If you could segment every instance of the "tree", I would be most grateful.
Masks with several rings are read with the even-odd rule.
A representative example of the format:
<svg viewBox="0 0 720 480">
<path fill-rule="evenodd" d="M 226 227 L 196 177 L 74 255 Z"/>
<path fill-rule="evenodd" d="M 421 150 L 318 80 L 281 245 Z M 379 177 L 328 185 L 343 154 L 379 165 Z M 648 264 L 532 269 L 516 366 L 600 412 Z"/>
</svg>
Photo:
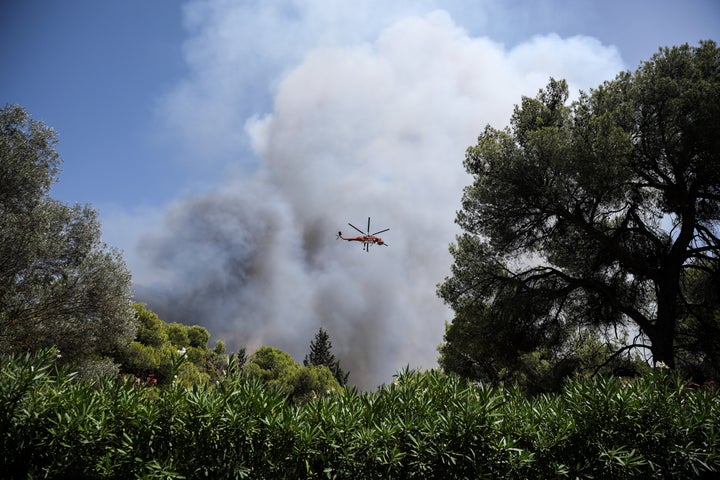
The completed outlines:
<svg viewBox="0 0 720 480">
<path fill-rule="evenodd" d="M 9 105 L 0 110 L 0 352 L 34 351 L 44 347 L 57 346 L 64 361 L 86 367 L 112 368 L 109 357 L 133 338 L 135 333 L 132 321 L 130 275 L 119 252 L 103 244 L 97 214 L 90 206 L 68 206 L 49 197 L 50 186 L 56 180 L 60 159 L 54 148 L 57 142 L 55 131 L 36 121 L 20 106 Z"/>
<path fill-rule="evenodd" d="M 167 323 L 160 319 L 156 313 L 148 309 L 145 304 L 135 302 L 133 306 L 134 318 L 137 328 L 137 334 L 134 340 L 116 355 L 122 373 L 133 375 L 142 381 L 151 378 L 160 384 L 166 384 L 176 380 L 189 386 L 196 383 L 206 383 L 223 377 L 228 367 L 228 357 L 225 353 L 225 343 L 219 340 L 214 349 L 210 350 L 207 345 L 211 334 L 203 327 L 198 325 L 188 326 L 178 323 Z"/>
<path fill-rule="evenodd" d="M 207 349 L 207 345 L 209 341 L 210 337 L 209 331 L 205 328 L 199 325 L 192 325 L 187 330 L 187 334 L 189 342 L 189 347 L 199 348 L 203 348 Z"/>
<path fill-rule="evenodd" d="M 244 373 L 250 377 L 257 378 L 287 395 L 295 402 L 303 402 L 313 398 L 339 392 L 341 387 L 328 367 L 323 365 L 312 365 L 302 366 L 294 360 L 290 354 L 274 347 L 263 346 L 250 356 L 243 369 Z"/>
<path fill-rule="evenodd" d="M 166 329 L 170 342 L 179 348 L 184 348 L 190 346 L 190 342 L 189 338 L 188 329 L 185 325 L 175 322 L 166 325 Z"/>
<path fill-rule="evenodd" d="M 137 328 L 137 334 L 135 340 L 140 343 L 148 346 L 158 348 L 169 343 L 168 326 L 160 319 L 156 313 L 148 309 L 145 304 L 139 303 L 135 303 L 133 306 Z"/>
<path fill-rule="evenodd" d="M 303 403 L 312 399 L 338 392 L 341 390 L 341 386 L 332 371 L 326 365 L 310 365 L 302 368 L 299 373 L 295 378 L 293 383 L 294 387 L 292 398 L 297 403 Z"/>
<path fill-rule="evenodd" d="M 439 295 L 453 308 L 456 317 L 447 329 L 441 362 L 465 360 L 464 368 L 476 367 L 474 374 L 490 377 L 531 351 L 543 350 L 556 367 L 566 356 L 577 331 L 609 339 L 618 328 L 632 332 L 631 339 L 607 357 L 611 359 L 634 348 L 649 351 L 654 361 L 685 368 L 693 360 L 680 349 L 678 334 L 700 336 L 715 332 L 681 327 L 694 323 L 713 306 L 709 297 L 691 294 L 688 279 L 699 272 L 716 282 L 719 274 L 720 162 L 720 51 L 715 43 L 707 40 L 696 47 L 685 46 L 662 49 L 634 73 L 624 72 L 567 106 L 568 90 L 565 82 L 553 80 L 534 99 L 524 97 L 512 116 L 510 127 L 500 131 L 488 125 L 466 154 L 465 167 L 475 180 L 465 190 L 457 222 L 465 231 L 450 248 L 454 261 L 451 274 L 438 288 Z M 718 355 L 709 348 L 700 357 Z"/>
<path fill-rule="evenodd" d="M 720 267 L 711 264 L 707 270 L 697 269 L 689 272 L 685 279 L 684 289 L 687 293 L 688 308 L 693 313 L 686 313 L 679 318 L 678 325 L 677 344 L 678 354 L 683 360 L 688 371 L 699 384 L 711 379 L 717 379 L 720 371 Z"/>
<path fill-rule="evenodd" d="M 294 381 L 299 374 L 302 368 L 292 357 L 289 353 L 271 346 L 263 346 L 250 356 L 244 368 L 245 373 L 253 377 L 258 378 L 268 384 L 277 388 L 285 394 L 291 395 L 294 390 Z"/>
<path fill-rule="evenodd" d="M 340 362 L 336 360 L 332 352 L 332 344 L 329 338 L 328 332 L 321 327 L 310 344 L 310 350 L 309 354 L 305 356 L 303 363 L 306 366 L 314 365 L 319 366 L 323 365 L 329 368 L 337 380 L 340 385 L 346 385 L 350 373 L 345 371 L 340 367 Z"/>
</svg>

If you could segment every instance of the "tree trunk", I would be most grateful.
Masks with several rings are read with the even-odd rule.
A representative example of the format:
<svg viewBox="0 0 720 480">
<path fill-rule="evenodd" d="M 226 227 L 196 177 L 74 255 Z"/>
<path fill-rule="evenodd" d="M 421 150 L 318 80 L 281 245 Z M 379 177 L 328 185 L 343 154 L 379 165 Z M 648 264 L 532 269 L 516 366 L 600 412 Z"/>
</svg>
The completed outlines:
<svg viewBox="0 0 720 480">
<path fill-rule="evenodd" d="M 655 324 L 652 332 L 646 332 L 651 341 L 651 349 L 654 363 L 662 362 L 671 369 L 675 369 L 675 340 L 678 309 L 678 303 L 680 295 L 680 277 L 681 265 L 676 262 L 673 266 L 667 262 L 662 277 L 657 284 L 657 315 Z"/>
<path fill-rule="evenodd" d="M 665 320 L 666 323 L 672 323 L 672 326 L 664 324 L 654 331 L 655 335 L 649 335 L 651 342 L 651 350 L 653 357 L 653 361 L 656 365 L 661 362 L 671 369 L 675 369 L 674 335 L 674 321 L 670 322 Z M 658 318 L 658 323 L 660 323 L 660 318 Z"/>
</svg>

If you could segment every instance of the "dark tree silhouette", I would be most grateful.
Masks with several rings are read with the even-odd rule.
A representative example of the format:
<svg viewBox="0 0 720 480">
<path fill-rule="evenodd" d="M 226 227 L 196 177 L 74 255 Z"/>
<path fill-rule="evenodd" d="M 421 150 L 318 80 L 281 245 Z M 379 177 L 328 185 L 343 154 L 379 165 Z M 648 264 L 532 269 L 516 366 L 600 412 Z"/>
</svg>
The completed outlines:
<svg viewBox="0 0 720 480">
<path fill-rule="evenodd" d="M 717 300 L 689 286 L 702 284 L 707 291 L 718 288 L 720 267 L 720 51 L 714 41 L 705 41 L 697 47 L 683 46 L 663 49 L 634 73 L 624 72 L 567 106 L 567 83 L 554 80 L 535 98 L 526 98 L 515 108 L 510 127 L 500 131 L 488 126 L 467 153 L 465 165 L 475 181 L 465 190 L 457 222 L 466 231 L 450 249 L 455 259 L 451 275 L 439 288 L 439 294 L 456 312 L 441 351 L 468 365 L 491 371 L 512 368 L 512 361 L 527 352 L 543 349 L 557 362 L 568 358 L 568 343 L 576 332 L 596 331 L 605 335 L 615 329 L 629 329 L 634 333 L 621 349 L 649 350 L 655 362 L 662 362 L 671 368 L 700 363 L 717 365 L 719 312 Z M 705 349 L 687 356 L 688 346 Z"/>
<path fill-rule="evenodd" d="M 336 360 L 332 352 L 332 344 L 329 338 L 328 332 L 321 327 L 310 344 L 310 351 L 305 357 L 303 363 L 305 366 L 314 365 L 325 365 L 330 369 L 340 385 L 345 385 L 349 376 L 349 372 L 344 371 L 340 366 L 340 362 Z"/>
</svg>

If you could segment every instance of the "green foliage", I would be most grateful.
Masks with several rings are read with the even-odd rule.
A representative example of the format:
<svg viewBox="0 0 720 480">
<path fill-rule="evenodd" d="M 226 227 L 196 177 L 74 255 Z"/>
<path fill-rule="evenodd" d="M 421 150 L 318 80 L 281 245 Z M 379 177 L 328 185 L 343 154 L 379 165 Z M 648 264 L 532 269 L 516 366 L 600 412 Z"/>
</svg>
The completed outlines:
<svg viewBox="0 0 720 480">
<path fill-rule="evenodd" d="M 207 349 L 208 345 L 208 342 L 210 338 L 210 334 L 207 329 L 198 325 L 193 325 L 188 328 L 187 331 L 188 342 L 190 347 L 201 349 Z"/>
<path fill-rule="evenodd" d="M 228 358 L 227 375 L 231 377 L 234 377 L 242 374 L 242 371 L 247 362 L 248 358 L 246 350 L 243 346 L 239 351 L 235 353 L 231 353 Z"/>
<path fill-rule="evenodd" d="M 190 346 L 190 343 L 188 331 L 188 327 L 182 324 L 176 323 L 168 323 L 166 327 L 167 334 L 170 341 L 173 345 L 179 348 L 182 348 Z"/>
<path fill-rule="evenodd" d="M 691 313 L 683 315 L 678 321 L 678 346 L 680 362 L 688 373 L 700 382 L 713 378 L 717 378 L 720 366 L 720 259 L 717 258 L 696 263 L 686 276 L 684 282 L 686 294 L 691 304 Z"/>
<path fill-rule="evenodd" d="M 52 345 L 60 349 L 63 361 L 87 371 L 98 371 L 112 366 L 108 360 L 116 350 L 125 346 L 135 335 L 131 309 L 130 275 L 119 252 L 102 243 L 97 213 L 88 206 L 69 206 L 49 198 L 49 190 L 59 170 L 60 159 L 54 148 L 57 142 L 55 131 L 34 120 L 19 106 L 9 105 L 0 110 L 0 260 L 0 352 L 35 351 Z"/>
<path fill-rule="evenodd" d="M 439 364 L 445 371 L 455 373 L 469 379 L 480 379 L 496 385 L 514 385 L 529 393 L 535 393 L 559 391 L 566 377 L 573 375 L 595 375 L 599 373 L 607 375 L 634 376 L 649 369 L 646 361 L 621 349 L 624 339 L 617 342 L 603 341 L 585 329 L 567 336 L 564 350 L 559 351 L 548 348 L 538 348 L 527 352 L 512 348 L 511 341 L 506 338 L 487 339 L 493 333 L 484 330 L 478 318 L 492 313 L 484 304 L 475 309 L 465 309 L 462 315 L 456 315 L 452 325 L 446 324 L 445 341 L 439 348 L 440 355 Z M 508 335 L 498 327 L 496 336 Z M 509 345 L 502 349 L 505 341 Z M 615 355 L 619 350 L 624 354 Z"/>
<path fill-rule="evenodd" d="M 337 360 L 332 352 L 332 344 L 329 338 L 327 331 L 321 327 L 310 344 L 310 351 L 306 356 L 303 362 L 305 366 L 315 365 L 319 366 L 324 365 L 330 369 L 340 385 L 346 385 L 350 373 L 345 371 L 340 366 L 340 362 Z"/>
<path fill-rule="evenodd" d="M 210 381 L 210 375 L 198 367 L 196 363 L 189 361 L 187 362 L 183 362 L 175 372 L 178 382 L 187 387 L 206 384 Z"/>
<path fill-rule="evenodd" d="M 197 325 L 187 326 L 177 323 L 166 323 L 141 303 L 134 303 L 133 308 L 138 332 L 135 340 L 116 354 L 122 373 L 129 374 L 143 380 L 151 378 L 163 385 L 176 380 L 189 386 L 199 382 L 215 381 L 224 376 L 228 361 L 224 351 L 224 344 L 220 341 L 213 350 L 208 349 L 210 334 L 205 328 Z M 178 363 L 181 357 L 183 362 Z"/>
<path fill-rule="evenodd" d="M 290 397 L 296 402 L 303 402 L 309 399 L 340 392 L 341 388 L 331 371 L 324 365 L 311 365 L 304 367 L 295 361 L 288 353 L 276 348 L 268 346 L 263 346 L 250 356 L 243 369 L 245 375 L 260 380 L 269 386 Z"/>
<path fill-rule="evenodd" d="M 18 105 L 6 105 L 0 112 L 0 152 L 2 160 L 0 164 L 0 175 L 3 187 L 0 191 L 0 203 L 4 213 L 23 213 L 31 210 L 47 196 L 59 170 L 60 159 L 55 149 L 57 142 L 56 133 L 41 122 L 32 119 L 26 111 Z"/>
<path fill-rule="evenodd" d="M 268 346 L 263 346 L 250 356 L 247 363 L 244 368 L 245 373 L 249 376 L 261 380 L 268 385 L 277 389 L 281 392 L 287 395 L 291 395 L 294 390 L 294 384 L 295 378 L 300 374 L 301 366 L 288 353 L 276 348 Z"/>
<path fill-rule="evenodd" d="M 527 396 L 518 391 L 476 384 L 438 372 L 401 371 L 393 383 L 367 394 L 346 390 L 343 395 L 321 397 L 298 404 L 287 402 L 285 394 L 258 379 L 245 376 L 226 377 L 218 385 L 197 384 L 189 388 L 176 383 L 157 389 L 123 378 L 107 377 L 96 383 L 78 381 L 55 364 L 56 351 L 44 351 L 34 355 L 1 356 L 0 362 L 0 459 L 0 469 L 7 478 L 212 478 L 455 479 L 478 478 L 508 479 L 607 478 L 632 479 L 659 478 L 714 478 L 720 471 L 720 396 L 712 385 L 692 388 L 669 371 L 657 369 L 631 381 L 597 377 L 568 381 L 559 394 Z M 267 357 L 283 357 L 275 352 Z"/>
<path fill-rule="evenodd" d="M 170 382 L 173 378 L 172 372 L 173 359 L 178 353 L 171 345 L 167 344 L 160 347 L 155 347 L 143 344 L 137 341 L 133 341 L 129 347 L 124 351 L 121 366 L 121 371 L 127 374 L 131 374 L 139 378 L 144 379 L 153 376 L 162 384 Z"/>
<path fill-rule="evenodd" d="M 144 304 L 138 303 L 134 303 L 133 308 L 138 328 L 136 339 L 138 343 L 151 347 L 161 347 L 169 341 L 168 333 L 165 323 L 153 312 L 146 308 Z"/>
<path fill-rule="evenodd" d="M 340 393 L 341 387 L 337 381 L 332 371 L 326 365 L 311 365 L 301 368 L 293 381 L 293 391 L 292 397 L 295 402 L 304 402 L 322 396 Z"/>
<path fill-rule="evenodd" d="M 553 79 L 535 98 L 523 98 L 506 129 L 485 128 L 475 145 L 467 150 L 465 165 L 474 182 L 465 189 L 457 222 L 465 231 L 449 249 L 454 257 L 451 275 L 437 290 L 456 315 L 446 332 L 441 363 L 454 372 L 494 382 L 506 372 L 526 374 L 528 368 L 538 370 L 541 383 L 548 375 L 560 378 L 583 364 L 574 358 L 577 336 L 610 339 L 609 332 L 628 326 L 641 334 L 633 341 L 619 345 L 600 362 L 617 360 L 628 349 L 648 350 L 655 360 L 687 372 L 700 368 L 706 375 L 719 376 L 718 301 L 711 295 L 695 295 L 689 277 L 701 270 L 706 280 L 718 291 L 720 240 L 717 235 L 720 205 L 720 48 L 709 40 L 696 47 L 685 46 L 663 49 L 634 73 L 624 72 L 567 106 L 568 84 Z"/>
<path fill-rule="evenodd" d="M 332 345 L 326 330 L 321 327 L 310 344 L 310 351 L 303 361 L 304 365 L 323 365 L 330 366 L 335 362 L 335 358 L 331 351 Z"/>
</svg>

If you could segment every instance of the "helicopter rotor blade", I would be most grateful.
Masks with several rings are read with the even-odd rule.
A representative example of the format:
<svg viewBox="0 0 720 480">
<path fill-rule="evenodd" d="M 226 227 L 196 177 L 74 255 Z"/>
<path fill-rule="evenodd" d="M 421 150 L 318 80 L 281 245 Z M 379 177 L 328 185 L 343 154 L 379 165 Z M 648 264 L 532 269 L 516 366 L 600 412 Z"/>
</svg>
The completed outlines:
<svg viewBox="0 0 720 480">
<path fill-rule="evenodd" d="M 377 235 L 381 233 L 383 233 L 390 230 L 389 228 L 385 229 L 374 233 L 370 235 L 374 236 Z"/>
<path fill-rule="evenodd" d="M 370 217 L 368 217 L 368 221 L 367 232 L 368 236 L 370 233 L 369 233 L 370 231 Z"/>
<path fill-rule="evenodd" d="M 365 232 L 364 232 L 358 228 L 353 225 L 349 223 L 347 224 L 349 225 L 356 230 L 362 234 L 365 235 Z"/>
</svg>

